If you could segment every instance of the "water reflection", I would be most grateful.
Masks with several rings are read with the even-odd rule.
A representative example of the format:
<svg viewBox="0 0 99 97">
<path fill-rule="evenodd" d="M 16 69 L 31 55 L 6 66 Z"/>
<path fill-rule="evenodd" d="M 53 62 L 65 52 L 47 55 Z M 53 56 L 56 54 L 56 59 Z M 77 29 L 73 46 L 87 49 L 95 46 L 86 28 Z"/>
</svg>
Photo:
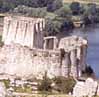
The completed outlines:
<svg viewBox="0 0 99 97">
<path fill-rule="evenodd" d="M 84 29 L 75 29 L 72 34 L 75 35 L 86 37 L 88 40 L 88 49 L 87 60 L 87 64 L 91 65 L 91 66 L 94 70 L 96 74 L 97 77 L 99 77 L 99 26 L 95 27 L 91 27 Z"/>
</svg>

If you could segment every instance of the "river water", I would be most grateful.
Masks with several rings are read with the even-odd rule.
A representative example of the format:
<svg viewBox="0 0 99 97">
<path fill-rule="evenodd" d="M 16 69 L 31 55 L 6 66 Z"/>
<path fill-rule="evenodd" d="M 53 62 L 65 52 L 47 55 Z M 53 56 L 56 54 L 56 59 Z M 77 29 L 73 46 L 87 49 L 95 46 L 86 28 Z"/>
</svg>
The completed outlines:
<svg viewBox="0 0 99 97">
<path fill-rule="evenodd" d="M 75 35 L 86 37 L 88 40 L 88 46 L 87 55 L 87 59 L 86 60 L 88 65 L 90 65 L 93 69 L 97 77 L 99 78 L 99 25 L 96 27 L 91 27 L 84 29 L 83 28 L 79 29 L 75 29 L 72 34 Z"/>
</svg>

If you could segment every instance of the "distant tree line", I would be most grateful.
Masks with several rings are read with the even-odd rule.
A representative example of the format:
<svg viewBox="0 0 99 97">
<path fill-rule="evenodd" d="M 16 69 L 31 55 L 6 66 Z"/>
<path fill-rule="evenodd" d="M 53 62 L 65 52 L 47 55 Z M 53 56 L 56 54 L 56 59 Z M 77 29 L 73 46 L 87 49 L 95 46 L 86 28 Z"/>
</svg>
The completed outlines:
<svg viewBox="0 0 99 97">
<path fill-rule="evenodd" d="M 37 8 L 38 7 L 47 7 L 48 12 L 49 11 L 53 11 L 61 7 L 62 5 L 62 1 L 60 0 L 0 0 L 0 12 L 9 12 L 7 11 L 12 10 L 16 7 L 20 5 L 25 5 L 25 6 Z"/>
<path fill-rule="evenodd" d="M 84 22 L 85 25 L 92 24 L 95 22 L 99 22 L 99 8 L 97 8 L 96 4 L 90 3 L 86 5 L 81 4 L 78 2 L 72 2 L 71 4 L 67 4 L 65 7 L 65 4 L 62 3 L 62 0 L 0 0 L 0 12 L 7 12 L 15 14 L 20 14 L 33 17 L 42 17 L 46 19 L 46 27 L 45 29 L 48 35 L 56 35 L 56 34 L 64 32 L 64 33 L 68 34 L 70 28 L 72 30 L 74 27 L 73 20 L 74 20 L 73 16 L 77 17 L 76 18 L 76 19 L 81 18 Z"/>
</svg>

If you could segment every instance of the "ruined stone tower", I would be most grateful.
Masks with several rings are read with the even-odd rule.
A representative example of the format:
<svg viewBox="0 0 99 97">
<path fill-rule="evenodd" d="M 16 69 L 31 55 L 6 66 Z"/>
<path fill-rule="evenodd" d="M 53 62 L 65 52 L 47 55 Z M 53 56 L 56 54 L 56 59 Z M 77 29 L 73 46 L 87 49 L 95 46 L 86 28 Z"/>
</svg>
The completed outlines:
<svg viewBox="0 0 99 97">
<path fill-rule="evenodd" d="M 43 32 L 42 34 L 44 27 L 45 29 L 45 19 L 39 18 L 31 18 L 27 17 L 13 16 L 7 16 L 9 17 L 5 17 L 4 20 L 4 26 L 3 37 L 3 41 L 5 44 L 9 44 L 13 42 L 14 43 L 18 43 L 24 46 L 27 46 L 31 48 L 43 48 Z"/>
</svg>

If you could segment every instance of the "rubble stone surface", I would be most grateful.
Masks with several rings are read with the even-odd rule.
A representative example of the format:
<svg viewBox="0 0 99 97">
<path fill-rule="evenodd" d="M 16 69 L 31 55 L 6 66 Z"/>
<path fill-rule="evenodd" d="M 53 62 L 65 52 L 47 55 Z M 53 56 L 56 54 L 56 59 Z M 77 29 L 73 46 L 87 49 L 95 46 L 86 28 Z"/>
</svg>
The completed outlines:
<svg viewBox="0 0 99 97">
<path fill-rule="evenodd" d="M 76 97 L 86 97 L 84 96 L 92 97 L 96 95 L 97 95 L 97 91 L 98 85 L 97 81 L 95 81 L 91 78 L 87 78 L 85 82 L 79 81 L 78 81 L 73 89 L 73 96 Z"/>
</svg>

